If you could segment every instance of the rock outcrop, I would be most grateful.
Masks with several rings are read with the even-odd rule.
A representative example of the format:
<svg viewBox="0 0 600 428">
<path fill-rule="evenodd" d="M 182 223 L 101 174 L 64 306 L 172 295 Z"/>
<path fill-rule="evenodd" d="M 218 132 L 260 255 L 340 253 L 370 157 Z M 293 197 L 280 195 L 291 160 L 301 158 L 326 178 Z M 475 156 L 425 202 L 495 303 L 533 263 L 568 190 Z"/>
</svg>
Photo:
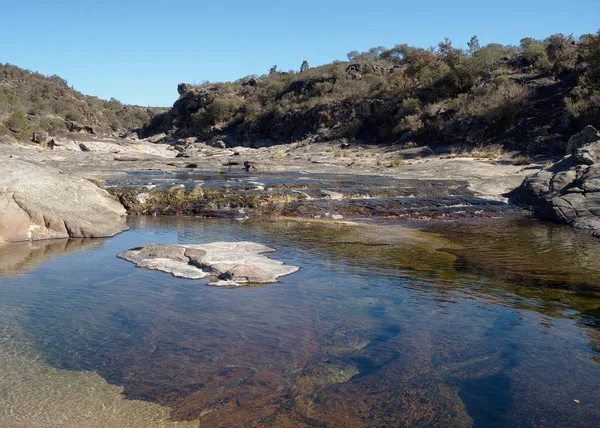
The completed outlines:
<svg viewBox="0 0 600 428">
<path fill-rule="evenodd" d="M 91 126 L 68 120 L 65 120 L 65 125 L 70 132 L 89 134 L 96 134 L 95 129 Z"/>
<path fill-rule="evenodd" d="M 0 160 L 0 242 L 10 242 L 72 237 L 109 237 L 127 229 L 123 221 L 125 210 L 119 203 L 104 190 L 87 180 L 67 174 L 63 174 L 56 169 L 27 162 L 17 159 L 9 158 Z"/>
<path fill-rule="evenodd" d="M 549 168 L 532 175 L 526 177 L 521 186 L 514 191 L 512 196 L 515 201 L 531 208 L 536 214 L 542 218 L 572 225 L 577 228 L 592 229 L 595 237 L 600 237 L 600 133 L 590 126 L 580 133 L 572 137 L 569 141 L 569 149 L 571 153 Z"/>
<path fill-rule="evenodd" d="M 261 244 L 249 242 L 215 242 L 206 244 L 187 245 L 151 244 L 128 250 L 118 256 L 141 267 L 166 272 L 178 277 L 193 279 L 199 279 L 207 277 L 216 278 L 210 285 L 236 285 L 270 283 L 276 282 L 278 277 L 296 272 L 299 268 L 295 266 L 285 265 L 262 254 L 276 251 Z"/>
</svg>

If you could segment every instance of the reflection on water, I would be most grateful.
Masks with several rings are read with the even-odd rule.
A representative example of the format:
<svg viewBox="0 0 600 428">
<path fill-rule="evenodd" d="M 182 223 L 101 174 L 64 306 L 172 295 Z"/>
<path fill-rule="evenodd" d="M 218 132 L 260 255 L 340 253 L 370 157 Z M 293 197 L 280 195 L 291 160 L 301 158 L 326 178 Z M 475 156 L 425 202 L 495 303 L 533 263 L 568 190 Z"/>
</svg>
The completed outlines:
<svg viewBox="0 0 600 428">
<path fill-rule="evenodd" d="M 10 349 L 26 365 L 42 364 L 66 376 L 95 372 L 111 384 L 123 386 L 126 397 L 169 406 L 174 420 L 197 420 L 209 426 L 269 425 L 286 426 L 387 426 L 434 425 L 451 426 L 534 425 L 593 426 L 600 415 L 600 360 L 598 278 L 600 263 L 598 242 L 570 236 L 571 230 L 538 223 L 496 222 L 447 226 L 438 237 L 391 228 L 330 227 L 300 222 L 270 223 L 223 222 L 181 218 L 136 218 L 131 221 L 132 230 L 88 251 L 49 260 L 32 272 L 0 279 L 0 326 L 4 338 L 0 350 Z M 252 240 L 278 249 L 275 258 L 303 268 L 279 283 L 259 288 L 217 288 L 139 268 L 114 257 L 123 250 L 145 243 L 203 243 L 218 240 Z M 23 386 L 9 386 L 0 379 L 0 403 L 10 395 L 14 406 L 36 409 L 44 394 L 8 394 L 34 381 L 20 376 Z M 101 390 L 86 382 L 73 386 L 84 396 L 102 396 Z M 49 380 L 32 371 L 41 392 Z M 90 417 L 101 417 L 98 408 L 85 404 Z M 131 413 L 142 412 L 138 401 L 123 401 L 132 404 Z M 11 417 L 6 407 L 0 409 L 0 422 Z M 26 343 L 27 352 L 6 343 Z M 448 245 L 448 238 L 459 246 Z"/>
<path fill-rule="evenodd" d="M 31 242 L 23 242 L 13 243 L 9 245 L 0 245 L 0 277 L 5 276 L 16 275 L 34 269 L 40 264 L 49 259 L 56 256 L 69 254 L 86 250 L 93 247 L 103 246 L 105 239 L 94 239 L 72 238 L 70 239 L 59 239 Z"/>
</svg>

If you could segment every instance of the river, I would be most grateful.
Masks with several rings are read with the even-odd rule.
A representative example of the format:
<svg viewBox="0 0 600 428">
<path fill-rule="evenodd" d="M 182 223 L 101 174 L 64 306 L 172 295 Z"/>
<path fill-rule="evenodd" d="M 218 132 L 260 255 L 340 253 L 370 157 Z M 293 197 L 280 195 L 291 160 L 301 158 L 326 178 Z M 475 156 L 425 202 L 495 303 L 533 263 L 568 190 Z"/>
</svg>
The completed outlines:
<svg viewBox="0 0 600 428">
<path fill-rule="evenodd" d="M 595 426 L 600 417 L 600 252 L 597 240 L 569 228 L 525 219 L 491 219 L 423 225 L 425 233 L 387 226 L 357 227 L 324 225 L 300 221 L 245 221 L 143 216 L 129 218 L 130 231 L 107 240 L 53 241 L 35 244 L 13 244 L 3 247 L 0 288 L 0 426 L 167 426 L 185 420 L 180 426 L 274 426 L 571 426 Z M 247 240 L 263 243 L 277 250 L 269 256 L 301 268 L 299 272 L 262 287 L 223 288 L 139 268 L 115 256 L 122 251 L 146 243 L 196 243 Z"/>
</svg>

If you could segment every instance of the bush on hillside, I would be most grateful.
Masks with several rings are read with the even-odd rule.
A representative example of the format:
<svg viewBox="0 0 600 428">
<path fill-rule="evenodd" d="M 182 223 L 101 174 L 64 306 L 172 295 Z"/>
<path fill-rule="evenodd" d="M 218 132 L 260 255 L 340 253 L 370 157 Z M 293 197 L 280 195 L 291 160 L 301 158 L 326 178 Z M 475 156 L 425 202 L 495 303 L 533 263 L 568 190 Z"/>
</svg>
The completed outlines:
<svg viewBox="0 0 600 428">
<path fill-rule="evenodd" d="M 559 33 L 551 36 L 546 40 L 547 46 L 547 55 L 549 60 L 552 65 L 551 69 L 553 73 L 558 73 L 558 74 L 570 71 L 575 67 L 579 54 L 579 49 L 572 36 L 565 37 L 564 35 Z"/>
<path fill-rule="evenodd" d="M 463 94 L 459 99 L 458 106 L 458 113 L 460 117 L 475 117 L 484 119 L 491 124 L 498 130 L 504 129 L 512 125 L 514 121 L 527 107 L 527 100 L 530 95 L 529 89 L 505 78 L 496 78 L 493 82 L 479 86 L 475 88 L 467 94 Z"/>
<path fill-rule="evenodd" d="M 64 120 L 70 120 L 92 126 L 99 131 L 117 131 L 138 128 L 148 125 L 153 116 L 165 110 L 125 105 L 114 99 L 107 101 L 84 95 L 69 86 L 66 80 L 56 75 L 48 77 L 38 73 L 22 69 L 13 65 L 0 63 L 0 124 L 5 128 L 17 128 L 52 131 L 65 131 Z"/>
<path fill-rule="evenodd" d="M 492 43 L 482 46 L 475 37 L 464 50 L 447 39 L 428 49 L 399 44 L 391 48 L 375 47 L 364 52 L 354 51 L 349 53 L 347 62 L 336 61 L 330 64 L 311 68 L 302 67 L 302 72 L 280 72 L 276 68 L 261 76 L 249 76 L 236 82 L 224 83 L 206 83 L 189 89 L 199 97 L 190 103 L 201 108 L 177 109 L 151 122 L 162 129 L 211 137 L 216 132 L 236 134 L 240 141 L 270 140 L 279 142 L 299 140 L 311 135 L 329 138 L 353 137 L 380 142 L 411 138 L 430 141 L 493 138 L 504 132 L 512 132 L 511 139 L 530 138 L 530 127 L 521 119 L 527 115 L 535 117 L 534 124 L 546 134 L 540 141 L 555 138 L 558 132 L 569 133 L 569 125 L 563 118 L 568 111 L 580 121 L 589 120 L 597 111 L 600 74 L 600 34 L 590 35 L 580 43 L 569 36 L 555 34 L 543 40 L 523 38 L 519 46 L 508 46 Z M 583 71 L 582 56 L 588 65 L 577 89 L 572 91 L 563 105 L 560 101 L 566 88 L 574 88 L 574 83 Z M 544 118 L 533 104 L 541 99 L 550 100 L 542 109 L 552 109 L 553 114 Z"/>
</svg>

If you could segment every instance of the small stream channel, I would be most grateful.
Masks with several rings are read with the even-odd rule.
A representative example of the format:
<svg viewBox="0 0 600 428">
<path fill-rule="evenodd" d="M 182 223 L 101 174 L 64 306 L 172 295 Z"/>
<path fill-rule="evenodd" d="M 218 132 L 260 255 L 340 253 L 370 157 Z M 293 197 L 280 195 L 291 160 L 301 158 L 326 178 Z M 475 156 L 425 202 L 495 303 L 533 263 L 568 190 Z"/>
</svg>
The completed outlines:
<svg viewBox="0 0 600 428">
<path fill-rule="evenodd" d="M 138 214 L 181 215 L 192 215 L 208 217 L 233 218 L 282 216 L 287 217 L 362 219 L 368 218 L 391 219 L 398 221 L 419 221 L 499 217 L 521 212 L 503 200 L 481 198 L 467 189 L 467 182 L 455 180 L 401 180 L 390 177 L 366 175 L 289 172 L 255 174 L 237 171 L 211 172 L 191 169 L 187 171 L 134 171 L 106 180 L 109 191 L 118 196 L 131 213 Z"/>
</svg>

